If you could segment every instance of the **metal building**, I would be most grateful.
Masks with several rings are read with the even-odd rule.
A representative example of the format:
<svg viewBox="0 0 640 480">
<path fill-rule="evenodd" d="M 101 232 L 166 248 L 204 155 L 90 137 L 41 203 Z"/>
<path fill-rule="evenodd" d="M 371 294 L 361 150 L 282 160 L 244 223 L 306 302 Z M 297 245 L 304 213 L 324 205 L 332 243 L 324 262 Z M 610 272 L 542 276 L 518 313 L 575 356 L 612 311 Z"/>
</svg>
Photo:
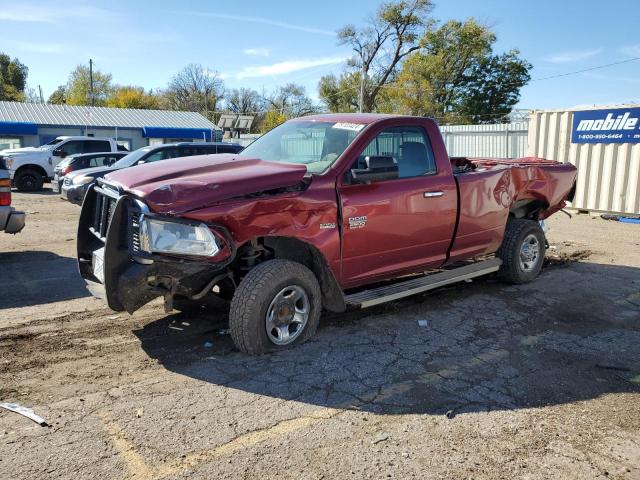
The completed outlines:
<svg viewBox="0 0 640 480">
<path fill-rule="evenodd" d="M 218 141 L 222 139 L 222 130 L 198 113 L 178 111 L 128 109 L 84 106 L 74 106 L 0 101 L 0 149 L 25 147 L 42 145 L 61 135 L 84 135 L 114 138 L 121 144 L 132 150 L 151 144 L 175 141 Z"/>
<path fill-rule="evenodd" d="M 640 105 L 616 105 L 612 106 L 567 110 L 532 111 L 529 127 L 528 154 L 574 164 L 578 170 L 576 193 L 572 208 L 626 214 L 640 214 Z"/>
</svg>

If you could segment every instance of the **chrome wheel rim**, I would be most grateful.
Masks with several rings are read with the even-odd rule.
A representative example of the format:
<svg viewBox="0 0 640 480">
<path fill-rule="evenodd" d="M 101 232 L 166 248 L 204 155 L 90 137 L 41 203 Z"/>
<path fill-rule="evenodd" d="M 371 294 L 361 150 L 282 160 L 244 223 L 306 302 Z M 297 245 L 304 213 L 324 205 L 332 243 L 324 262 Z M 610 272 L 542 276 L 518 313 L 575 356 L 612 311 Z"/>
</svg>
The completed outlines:
<svg viewBox="0 0 640 480">
<path fill-rule="evenodd" d="M 529 234 L 524 239 L 521 246 L 519 256 L 519 261 L 520 267 L 524 272 L 528 272 L 534 269 L 536 266 L 540 257 L 540 243 L 537 237 L 533 234 Z"/>
<path fill-rule="evenodd" d="M 271 342 L 277 345 L 286 345 L 291 343 L 299 337 L 303 331 L 308 321 L 310 312 L 310 303 L 309 298 L 306 292 L 302 287 L 295 285 L 291 285 L 284 288 L 274 296 L 267 310 L 265 321 L 267 335 Z"/>
</svg>

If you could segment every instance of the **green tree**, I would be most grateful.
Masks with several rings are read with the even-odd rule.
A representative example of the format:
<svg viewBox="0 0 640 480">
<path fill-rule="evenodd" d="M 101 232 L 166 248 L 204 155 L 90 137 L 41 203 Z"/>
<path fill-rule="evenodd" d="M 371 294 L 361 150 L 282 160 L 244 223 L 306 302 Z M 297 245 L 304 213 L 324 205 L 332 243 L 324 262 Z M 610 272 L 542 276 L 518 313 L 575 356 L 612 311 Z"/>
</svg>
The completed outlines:
<svg viewBox="0 0 640 480">
<path fill-rule="evenodd" d="M 87 105 L 104 106 L 106 103 L 111 93 L 112 87 L 111 83 L 113 75 L 93 69 L 93 98 L 91 92 L 90 72 L 89 67 L 82 65 L 78 65 L 74 71 L 70 74 L 66 87 L 66 103 L 70 105 Z"/>
<path fill-rule="evenodd" d="M 363 112 L 375 111 L 376 99 L 386 85 L 394 80 L 397 70 L 404 58 L 419 48 L 418 42 L 427 27 L 434 22 L 430 17 L 433 6 L 431 0 L 396 0 L 381 5 L 373 18 L 362 29 L 348 24 L 338 32 L 339 44 L 351 46 L 355 55 L 348 63 L 348 67 L 360 73 L 363 80 L 358 88 L 359 104 Z"/>
<path fill-rule="evenodd" d="M 306 91 L 304 87 L 290 82 L 289 84 L 279 87 L 270 95 L 265 97 L 265 101 L 270 108 L 277 111 L 286 118 L 294 118 L 316 113 L 321 109 L 307 96 Z"/>
<path fill-rule="evenodd" d="M 265 133 L 269 131 L 279 125 L 283 123 L 287 120 L 287 117 L 274 110 L 269 110 L 265 115 L 263 120 L 261 124 L 261 133 Z"/>
<path fill-rule="evenodd" d="M 26 98 L 25 94 L 26 82 L 29 69 L 16 58 L 12 59 L 4 53 L 0 53 L 0 100 L 9 101 L 25 101 Z"/>
<path fill-rule="evenodd" d="M 496 38 L 493 32 L 472 18 L 464 22 L 450 21 L 439 27 L 431 26 L 421 41 L 421 49 L 413 54 L 405 61 L 396 81 L 390 91 L 391 99 L 398 112 L 417 115 L 433 116 L 446 123 L 454 122 L 461 123 L 484 121 L 494 121 L 504 118 L 518 101 L 520 88 L 530 80 L 529 71 L 532 65 L 518 57 L 519 52 L 514 50 L 501 55 L 494 55 L 493 48 Z"/>
<path fill-rule="evenodd" d="M 110 107 L 123 108 L 148 109 L 160 109 L 161 103 L 157 95 L 153 94 L 151 91 L 147 93 L 143 87 L 131 86 L 117 86 L 112 89 L 109 97 L 106 102 L 106 106 Z"/>
<path fill-rule="evenodd" d="M 321 77 L 318 87 L 319 97 L 330 112 L 340 112 L 345 113 L 358 111 L 360 82 L 361 76 L 360 72 L 344 72 L 339 78 L 332 74 Z"/>
<path fill-rule="evenodd" d="M 48 98 L 48 103 L 53 104 L 67 104 L 67 94 L 65 85 L 59 85 L 56 89 Z"/>
</svg>

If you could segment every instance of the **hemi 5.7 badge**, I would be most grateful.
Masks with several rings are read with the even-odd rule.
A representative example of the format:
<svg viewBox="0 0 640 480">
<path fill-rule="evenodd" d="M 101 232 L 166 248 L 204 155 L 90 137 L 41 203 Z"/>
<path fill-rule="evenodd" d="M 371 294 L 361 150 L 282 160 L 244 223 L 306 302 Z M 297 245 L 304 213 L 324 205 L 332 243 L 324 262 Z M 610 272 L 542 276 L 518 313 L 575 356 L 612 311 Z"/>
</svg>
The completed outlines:
<svg viewBox="0 0 640 480">
<path fill-rule="evenodd" d="M 361 228 L 365 227 L 367 222 L 367 216 L 359 216 L 355 217 L 349 217 L 348 220 L 348 224 L 350 229 L 354 229 Z"/>
</svg>

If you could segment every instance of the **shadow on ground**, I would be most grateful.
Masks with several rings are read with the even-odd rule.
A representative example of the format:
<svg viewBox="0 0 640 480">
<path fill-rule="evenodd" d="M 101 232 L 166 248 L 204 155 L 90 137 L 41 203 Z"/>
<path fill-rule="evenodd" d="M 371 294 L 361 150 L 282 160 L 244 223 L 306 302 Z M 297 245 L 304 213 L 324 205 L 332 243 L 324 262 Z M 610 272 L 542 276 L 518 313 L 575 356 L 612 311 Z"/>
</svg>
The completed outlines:
<svg viewBox="0 0 640 480">
<path fill-rule="evenodd" d="M 230 337 L 219 330 L 225 327 L 224 314 L 193 316 L 175 313 L 135 331 L 148 355 L 159 360 L 168 370 L 200 380 L 248 392 L 329 407 L 351 408 L 391 414 L 408 413 L 454 414 L 463 412 L 543 406 L 586 400 L 608 393 L 640 391 L 640 269 L 590 263 L 548 267 L 536 282 L 523 286 L 505 286 L 490 278 L 395 302 L 378 308 L 337 315 L 324 315 L 316 338 L 298 348 L 260 357 L 246 356 L 234 351 Z M 428 327 L 419 327 L 416 320 L 428 320 Z"/>
<path fill-rule="evenodd" d="M 0 310 L 8 308 L 20 307 L 73 299 L 89 296 L 84 282 L 78 272 L 77 263 L 74 258 L 62 257 L 52 252 L 40 251 L 22 251 L 18 252 L 0 252 Z"/>
</svg>

